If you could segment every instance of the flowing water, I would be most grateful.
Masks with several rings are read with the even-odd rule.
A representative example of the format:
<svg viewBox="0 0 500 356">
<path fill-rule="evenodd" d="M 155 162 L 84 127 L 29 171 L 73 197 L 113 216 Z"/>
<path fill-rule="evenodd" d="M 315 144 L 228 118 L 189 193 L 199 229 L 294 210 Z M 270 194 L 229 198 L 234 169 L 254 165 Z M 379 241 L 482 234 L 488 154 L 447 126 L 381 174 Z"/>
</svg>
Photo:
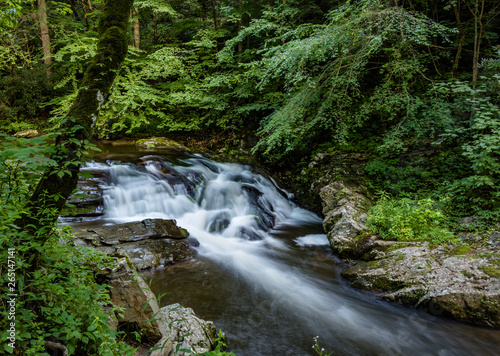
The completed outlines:
<svg viewBox="0 0 500 356">
<path fill-rule="evenodd" d="M 379 301 L 373 295 L 350 288 L 340 275 L 343 265 L 332 253 L 321 227 L 321 218 L 291 202 L 289 193 L 279 188 L 272 180 L 244 165 L 214 162 L 196 155 L 134 153 L 127 155 L 104 155 L 87 165 L 87 169 L 106 171 L 110 182 L 104 185 L 105 214 L 103 223 L 114 223 L 153 218 L 174 219 L 199 241 L 198 254 L 193 260 L 173 266 L 146 271 L 145 277 L 152 280 L 152 290 L 161 297 L 162 305 L 178 302 L 194 309 L 199 316 L 212 321 L 226 333 L 232 352 L 240 356 L 275 355 L 313 355 L 313 337 L 319 336 L 320 345 L 338 355 L 500 355 L 500 331 L 451 322 L 429 314 Z"/>
</svg>

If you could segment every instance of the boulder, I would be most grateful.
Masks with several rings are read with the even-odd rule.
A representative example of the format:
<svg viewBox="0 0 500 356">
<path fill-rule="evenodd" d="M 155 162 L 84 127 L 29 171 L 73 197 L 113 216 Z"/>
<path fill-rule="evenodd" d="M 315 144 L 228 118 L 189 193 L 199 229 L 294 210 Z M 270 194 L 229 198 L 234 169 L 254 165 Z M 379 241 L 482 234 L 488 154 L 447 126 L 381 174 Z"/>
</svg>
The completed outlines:
<svg viewBox="0 0 500 356">
<path fill-rule="evenodd" d="M 189 234 L 186 230 L 177 226 L 176 221 L 167 219 L 146 219 L 139 222 L 131 222 L 127 223 L 96 227 L 84 228 L 74 228 L 77 238 L 96 242 L 103 245 L 115 245 L 126 242 L 131 242 L 152 239 L 168 238 L 179 239 L 185 239 Z"/>
<path fill-rule="evenodd" d="M 321 188 L 319 194 L 322 201 L 324 218 L 323 223 L 324 230 L 327 234 L 330 243 L 335 252 L 341 257 L 357 258 L 362 257 L 365 253 L 371 249 L 373 240 L 370 235 L 365 233 L 366 227 L 367 210 L 370 206 L 370 202 L 366 196 L 361 192 L 365 189 L 361 186 L 353 186 L 341 181 L 335 181 Z"/>
<path fill-rule="evenodd" d="M 141 139 L 135 142 L 136 146 L 147 149 L 169 149 L 181 151 L 189 151 L 187 147 L 173 140 L 163 137 L 154 137 L 147 139 Z"/>
<path fill-rule="evenodd" d="M 196 254 L 192 247 L 197 245 L 197 240 L 185 237 L 189 234 L 185 229 L 178 227 L 175 220 L 153 219 L 146 219 L 140 222 L 134 222 L 107 226 L 89 227 L 73 227 L 75 245 L 90 245 L 110 256 L 121 257 L 126 257 L 137 270 L 141 270 L 154 267 L 174 264 L 191 259 Z"/>
<path fill-rule="evenodd" d="M 135 329 L 137 330 L 150 341 L 156 342 L 162 338 L 167 333 L 168 327 L 163 321 L 157 318 L 160 309 L 156 298 L 148 286 L 143 279 L 132 266 L 129 266 L 126 259 L 122 259 L 111 273 L 109 285 L 110 285 L 111 300 L 113 304 L 123 309 L 118 316 L 118 322 L 121 323 L 133 324 Z"/>
<path fill-rule="evenodd" d="M 25 130 L 15 133 L 13 136 L 20 138 L 33 138 L 39 136 L 39 132 L 37 130 L 33 129 L 27 129 L 29 130 Z"/>
<path fill-rule="evenodd" d="M 456 255 L 451 254 L 443 247 L 431 249 L 427 243 L 422 243 L 389 250 L 385 255 L 368 262 L 360 262 L 344 270 L 342 274 L 355 287 L 381 293 L 379 298 L 389 301 L 417 307 L 429 311 L 434 314 L 476 324 L 500 327 L 500 285 L 499 280 L 491 271 L 493 267 L 490 260 L 472 254 Z"/>
<path fill-rule="evenodd" d="M 109 255 L 123 257 L 127 256 L 137 270 L 142 270 L 154 267 L 171 265 L 191 259 L 195 255 L 195 251 L 190 247 L 195 243 L 190 239 L 182 241 L 165 238 L 167 239 L 146 240 L 129 243 L 125 243 L 112 246 L 99 246 L 95 248 Z"/>
<path fill-rule="evenodd" d="M 187 308 L 177 304 L 172 304 L 161 309 L 158 316 L 166 325 L 170 326 L 163 338 L 154 346 L 150 355 L 153 356 L 185 356 L 195 354 L 200 354 L 211 351 L 215 348 L 218 335 L 213 322 L 203 320 L 196 316 L 191 308 Z"/>
</svg>

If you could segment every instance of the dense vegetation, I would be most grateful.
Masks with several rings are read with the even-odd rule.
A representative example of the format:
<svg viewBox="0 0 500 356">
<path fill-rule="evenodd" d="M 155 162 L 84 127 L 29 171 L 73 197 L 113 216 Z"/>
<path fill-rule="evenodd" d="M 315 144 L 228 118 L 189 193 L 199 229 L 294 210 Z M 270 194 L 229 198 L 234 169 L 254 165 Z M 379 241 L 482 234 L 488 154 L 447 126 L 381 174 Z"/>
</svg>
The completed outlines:
<svg viewBox="0 0 500 356">
<path fill-rule="evenodd" d="M 357 150 L 374 154 L 366 170 L 375 188 L 397 196 L 439 199 L 445 212 L 458 216 L 476 216 L 492 221 L 498 217 L 499 200 L 500 142 L 498 105 L 500 52 L 498 45 L 499 1 L 473 0 L 436 2 L 420 0 L 406 1 L 361 0 L 357 1 L 205 1 L 141 0 L 134 3 L 135 9 L 130 16 L 130 53 L 113 87 L 113 95 L 100 114 L 96 135 L 103 138 L 168 134 L 172 132 L 232 132 L 257 133 L 259 140 L 253 150 L 270 163 L 286 164 L 319 150 Z M 29 1 L 12 1 L 2 6 L 3 33 L 1 47 L 0 118 L 2 131 L 11 133 L 28 128 L 56 129 L 74 98 L 86 64 L 95 52 L 96 22 L 103 2 L 56 1 L 47 3 L 50 61 L 45 65 L 37 7 Z"/>
<path fill-rule="evenodd" d="M 364 152 L 368 158 L 366 173 L 374 192 L 384 192 L 378 210 L 372 211 L 372 224 L 390 239 L 394 237 L 385 224 L 396 225 L 379 217 L 412 212 L 424 220 L 407 221 L 403 228 L 426 221 L 430 229 L 420 236 L 449 236 L 443 225 L 455 229 L 484 229 L 500 219 L 500 2 L 496 0 L 357 0 L 234 0 L 136 0 L 130 16 L 130 53 L 121 68 L 97 122 L 94 135 L 101 138 L 160 136 L 175 132 L 226 135 L 234 133 L 259 137 L 252 150 L 266 163 L 286 168 L 301 160 L 305 162 L 316 152 Z M 10 0 L 0 3 L 0 131 L 8 135 L 29 128 L 53 133 L 65 125 L 65 116 L 74 101 L 86 68 L 96 51 L 98 19 L 103 8 L 103 0 L 72 1 Z M 15 164 L 17 157 L 10 148 L 15 142 L 3 139 L 1 231 L 8 231 L 17 219 L 41 172 L 50 165 L 36 149 L 23 143 L 26 166 Z M 48 311 L 34 308 L 27 318 L 44 330 L 35 336 L 37 328 L 29 322 L 33 351 L 63 315 L 47 317 L 53 325 L 42 326 L 34 316 Z M 83 336 L 94 318 L 100 318 L 98 309 L 71 323 Z M 39 256 L 40 269 L 62 257 L 52 254 L 53 237 Z M 69 284 L 76 282 L 56 274 L 37 279 L 46 287 L 55 280 Z M 81 264 L 68 250 L 59 271 Z M 34 303 L 36 284 L 26 286 L 25 304 Z M 19 246 L 19 242 L 2 232 L 2 247 Z M 70 291 L 75 300 L 87 298 L 84 287 Z M 107 347 L 106 335 L 91 347 Z M 463 217 L 473 217 L 474 224 L 461 224 Z M 53 236 L 54 226 L 46 223 L 47 234 Z M 102 303 L 101 296 L 88 303 Z M 429 208 L 424 216 L 419 206 Z M 73 276 L 87 281 L 85 274 Z M 415 232 L 408 230 L 408 240 Z M 81 342 L 74 349 L 84 349 Z"/>
</svg>

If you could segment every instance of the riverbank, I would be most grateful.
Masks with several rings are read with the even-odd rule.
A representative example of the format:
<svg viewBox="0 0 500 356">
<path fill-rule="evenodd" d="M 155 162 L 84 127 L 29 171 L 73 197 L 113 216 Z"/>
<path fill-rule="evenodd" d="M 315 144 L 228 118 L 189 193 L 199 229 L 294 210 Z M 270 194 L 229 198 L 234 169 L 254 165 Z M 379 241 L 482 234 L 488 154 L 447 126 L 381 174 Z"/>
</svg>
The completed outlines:
<svg viewBox="0 0 500 356">
<path fill-rule="evenodd" d="M 465 233 L 457 235 L 459 242 L 452 244 L 434 245 L 428 242 L 408 242 L 384 241 L 377 236 L 369 233 L 366 227 L 367 212 L 372 203 L 373 198 L 366 186 L 366 180 L 364 172 L 365 157 L 361 153 L 343 154 L 317 154 L 301 174 L 307 176 L 308 184 L 299 188 L 296 192 L 309 191 L 306 196 L 307 201 L 311 201 L 311 193 L 321 201 L 324 227 L 334 252 L 349 266 L 341 273 L 354 287 L 376 293 L 378 299 L 418 308 L 436 315 L 485 326 L 500 327 L 500 226 L 480 233 Z"/>
<path fill-rule="evenodd" d="M 418 308 L 440 316 L 481 325 L 500 327 L 500 251 L 500 234 L 496 229 L 482 234 L 464 234 L 457 236 L 463 241 L 459 244 L 435 246 L 425 242 L 400 243 L 392 241 L 383 241 L 366 230 L 366 217 L 373 200 L 370 190 L 366 188 L 366 179 L 364 171 L 366 156 L 360 153 L 322 153 L 314 156 L 309 163 L 271 174 L 285 184 L 289 190 L 293 191 L 301 205 L 320 214 L 323 218 L 323 226 L 334 251 L 348 267 L 341 274 L 356 288 L 374 292 L 379 299 Z M 228 141 L 221 137 L 213 138 L 185 137 L 179 141 L 183 145 L 173 144 L 171 149 L 187 149 L 204 152 L 208 157 L 257 164 L 256 159 L 249 152 L 250 143 L 235 136 Z M 137 143 L 146 147 L 168 147 L 167 141 L 161 139 Z M 118 145 L 124 142 L 116 141 L 108 144 Z"/>
</svg>

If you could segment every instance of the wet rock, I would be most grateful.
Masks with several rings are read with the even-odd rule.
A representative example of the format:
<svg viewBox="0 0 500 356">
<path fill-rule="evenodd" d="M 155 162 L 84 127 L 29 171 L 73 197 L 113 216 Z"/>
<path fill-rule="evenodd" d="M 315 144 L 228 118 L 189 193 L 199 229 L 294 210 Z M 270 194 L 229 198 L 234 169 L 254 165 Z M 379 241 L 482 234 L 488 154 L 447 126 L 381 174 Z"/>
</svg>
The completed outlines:
<svg viewBox="0 0 500 356">
<path fill-rule="evenodd" d="M 195 315 L 192 309 L 183 307 L 178 304 L 174 304 L 161 308 L 158 316 L 166 325 L 170 326 L 163 338 L 155 345 L 153 349 L 160 348 L 150 353 L 151 356 L 170 356 L 172 355 L 183 356 L 208 352 L 214 349 L 216 344 L 217 332 L 213 322 L 201 319 Z M 181 351 L 173 352 L 178 349 L 189 350 L 188 352 Z"/>
<path fill-rule="evenodd" d="M 227 212 L 222 212 L 217 215 L 210 223 L 208 227 L 208 231 L 211 233 L 219 233 L 223 231 L 229 226 L 231 218 Z"/>
<path fill-rule="evenodd" d="M 107 226 L 88 228 L 74 228 L 77 238 L 85 240 L 93 241 L 93 244 L 114 245 L 126 242 L 131 242 L 152 239 L 168 238 L 179 239 L 184 239 L 189 235 L 186 229 L 178 227 L 175 220 L 161 219 L 146 219 L 139 222 L 132 222 Z"/>
<path fill-rule="evenodd" d="M 68 198 L 69 207 L 65 207 L 61 214 L 61 217 L 65 218 L 66 221 L 77 221 L 79 217 L 95 217 L 104 215 L 103 196 L 103 192 L 101 186 L 102 183 L 106 182 L 109 178 L 105 172 L 97 170 L 92 170 L 93 177 L 88 179 L 80 177 L 77 184 L 77 191 Z"/>
<path fill-rule="evenodd" d="M 118 318 L 119 323 L 133 324 L 138 331 L 149 340 L 156 342 L 162 338 L 167 331 L 168 327 L 161 320 L 157 320 L 156 316 L 160 309 L 156 298 L 140 275 L 132 267 L 128 265 L 126 259 L 122 259 L 119 263 L 116 269 L 112 271 L 109 284 L 110 286 L 111 300 L 113 304 L 123 309 Z"/>
<path fill-rule="evenodd" d="M 197 241 L 192 238 L 185 238 L 188 234 L 186 230 L 177 226 L 175 220 L 147 219 L 139 222 L 120 224 L 110 226 L 90 227 L 74 227 L 74 244 L 92 246 L 96 249 L 110 256 L 125 257 L 139 270 L 160 266 L 170 265 L 191 259 L 196 254 L 192 247 L 196 247 Z"/>
<path fill-rule="evenodd" d="M 500 326 L 500 280 L 487 273 L 491 267 L 490 261 L 485 258 L 479 258 L 471 254 L 456 256 L 451 255 L 443 248 L 431 249 L 426 242 L 419 245 L 398 248 L 386 253 L 386 255 L 369 262 L 359 262 L 343 271 L 343 275 L 356 287 L 382 293 L 380 298 L 385 300 L 426 309 L 434 314 L 468 322 L 496 327 Z"/>
<path fill-rule="evenodd" d="M 370 201 L 360 191 L 359 187 L 351 186 L 341 181 L 335 181 L 323 187 L 319 193 L 322 201 L 324 218 L 323 225 L 331 245 L 335 252 L 341 257 L 358 258 L 364 255 L 371 247 L 371 236 L 365 233 L 366 225 L 367 211 L 370 205 Z"/>
<path fill-rule="evenodd" d="M 24 130 L 16 133 L 13 135 L 14 137 L 23 138 L 33 138 L 39 136 L 39 132 L 37 130 L 33 129 L 27 129 L 29 130 Z"/>
<path fill-rule="evenodd" d="M 173 140 L 163 137 L 154 137 L 147 139 L 143 139 L 136 141 L 136 145 L 142 148 L 151 149 L 159 149 L 157 148 L 170 149 L 184 151 L 188 151 L 188 148 L 177 142 Z"/>
<path fill-rule="evenodd" d="M 186 241 L 172 240 L 168 239 L 151 240 L 147 240 L 110 246 L 97 247 L 97 249 L 102 251 L 109 255 L 118 256 L 128 256 L 134 267 L 138 270 L 142 270 L 154 267 L 171 265 L 191 259 L 195 255 L 195 251 L 191 247 L 194 245 Z"/>
</svg>

